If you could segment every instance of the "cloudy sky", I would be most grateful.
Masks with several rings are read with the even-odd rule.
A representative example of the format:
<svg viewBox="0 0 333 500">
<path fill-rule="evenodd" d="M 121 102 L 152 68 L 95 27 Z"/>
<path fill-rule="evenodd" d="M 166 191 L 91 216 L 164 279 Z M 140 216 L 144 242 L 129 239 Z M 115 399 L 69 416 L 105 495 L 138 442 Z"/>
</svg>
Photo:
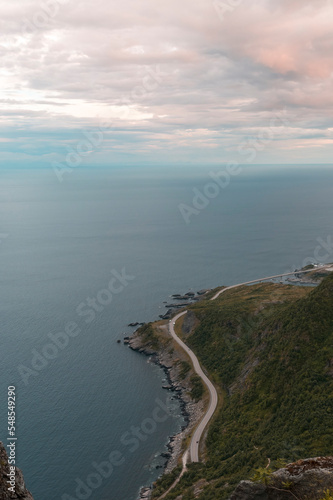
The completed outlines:
<svg viewBox="0 0 333 500">
<path fill-rule="evenodd" d="M 80 161 L 84 164 L 199 164 L 231 161 L 265 163 L 330 163 L 332 155 L 333 109 L 332 75 L 333 67 L 333 0 L 220 0 L 79 0 L 0 0 L 1 92 L 1 131 L 0 144 L 2 165 L 49 166 L 54 162 Z"/>
</svg>

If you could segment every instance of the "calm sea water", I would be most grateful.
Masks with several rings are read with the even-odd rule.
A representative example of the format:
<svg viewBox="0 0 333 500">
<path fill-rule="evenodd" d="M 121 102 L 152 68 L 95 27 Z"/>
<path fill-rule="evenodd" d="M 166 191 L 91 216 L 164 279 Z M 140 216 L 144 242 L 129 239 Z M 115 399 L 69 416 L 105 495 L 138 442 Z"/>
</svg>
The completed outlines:
<svg viewBox="0 0 333 500">
<path fill-rule="evenodd" d="M 165 309 L 163 303 L 171 294 L 235 283 L 288 270 L 302 265 L 304 259 L 315 260 L 314 253 L 323 240 L 328 249 L 321 248 L 320 255 L 333 262 L 333 248 L 328 247 L 333 234 L 333 170 L 329 167 L 261 167 L 244 168 L 206 207 L 190 217 L 190 223 L 186 224 L 179 210 L 180 202 L 191 206 L 195 188 L 202 191 L 209 181 L 209 170 L 219 171 L 223 168 L 121 168 L 76 170 L 60 184 L 51 170 L 0 170 L 0 244 L 1 390 L 0 439 L 6 441 L 6 390 L 8 385 L 16 385 L 18 400 L 18 464 L 23 470 L 26 481 L 36 500 L 63 500 L 75 497 L 76 480 L 98 485 L 87 498 L 98 500 L 134 500 L 140 486 L 154 480 L 159 475 L 160 453 L 164 451 L 168 436 L 178 431 L 183 423 L 178 406 L 161 387 L 164 373 L 141 356 L 115 341 L 132 330 L 126 326 L 128 322 L 153 320 Z M 99 292 L 107 287 L 113 272 L 123 270 L 135 278 L 86 324 L 87 317 L 77 315 L 77 307 L 89 299 L 108 297 Z M 23 383 L 18 367 L 31 368 L 34 354 L 43 352 L 52 335 L 63 331 L 68 322 L 76 322 L 81 331 L 62 349 L 47 351 L 51 359 Z M 119 452 L 124 460 L 100 483 L 94 474 L 102 461 L 108 461 L 112 452 Z M 154 421 L 156 400 L 174 408 L 161 422 Z"/>
</svg>

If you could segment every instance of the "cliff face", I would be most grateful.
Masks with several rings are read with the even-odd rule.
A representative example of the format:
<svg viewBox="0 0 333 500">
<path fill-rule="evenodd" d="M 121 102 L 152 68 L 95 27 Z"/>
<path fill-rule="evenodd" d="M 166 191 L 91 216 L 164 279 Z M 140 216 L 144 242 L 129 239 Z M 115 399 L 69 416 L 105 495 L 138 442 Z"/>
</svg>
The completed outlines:
<svg viewBox="0 0 333 500">
<path fill-rule="evenodd" d="M 300 460 L 274 472 L 267 481 L 268 484 L 255 483 L 251 481 L 242 481 L 231 496 L 229 500 L 289 500 L 293 498 L 305 500 L 319 500 L 325 498 L 325 492 L 333 493 L 333 457 L 320 457 L 304 460 Z"/>
<path fill-rule="evenodd" d="M 31 493 L 27 490 L 25 485 L 22 473 L 19 468 L 15 468 L 15 493 L 13 493 L 8 489 L 10 485 L 8 482 L 9 478 L 8 476 L 10 472 L 6 450 L 2 443 L 0 441 L 0 500 L 33 500 Z"/>
</svg>

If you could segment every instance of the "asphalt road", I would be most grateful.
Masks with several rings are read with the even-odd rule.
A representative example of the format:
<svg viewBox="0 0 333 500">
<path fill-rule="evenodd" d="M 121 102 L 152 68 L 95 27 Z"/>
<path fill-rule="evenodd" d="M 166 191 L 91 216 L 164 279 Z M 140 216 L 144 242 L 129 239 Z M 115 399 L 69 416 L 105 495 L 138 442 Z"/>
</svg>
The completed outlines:
<svg viewBox="0 0 333 500">
<path fill-rule="evenodd" d="M 192 361 L 195 372 L 199 375 L 208 389 L 210 394 L 210 400 L 208 409 L 195 431 L 191 441 L 189 450 L 190 452 L 190 462 L 199 462 L 199 446 L 201 437 L 208 423 L 215 411 L 217 405 L 218 399 L 217 391 L 212 383 L 203 371 L 197 358 L 193 352 L 176 334 L 174 328 L 174 324 L 179 318 L 188 312 L 184 311 L 175 316 L 169 323 L 169 331 L 171 335 L 175 340 L 188 354 Z"/>
<path fill-rule="evenodd" d="M 176 315 L 173 319 L 169 321 L 169 332 L 174 339 L 189 355 L 193 363 L 194 370 L 201 378 L 208 389 L 210 396 L 209 406 L 204 416 L 197 427 L 192 437 L 189 448 L 186 452 L 186 454 L 189 450 L 189 454 L 185 455 L 192 462 L 199 462 L 199 451 L 200 441 L 205 430 L 216 409 L 218 401 L 218 397 L 217 392 L 214 386 L 202 369 L 196 356 L 193 352 L 176 334 L 174 328 L 174 324 L 179 318 L 187 313 L 187 310 Z M 247 285 L 291 275 L 295 275 L 295 272 L 291 272 L 263 278 L 242 283 L 234 285 L 224 288 L 215 294 L 210 300 L 215 300 L 223 293 L 229 290 L 242 286 Z M 305 271 L 297 271 L 297 274 L 311 272 L 313 269 Z M 182 468 L 186 467 L 186 461 Z"/>
<path fill-rule="evenodd" d="M 215 387 L 202 370 L 199 362 L 192 350 L 177 336 L 174 329 L 174 325 L 179 318 L 187 313 L 187 309 L 177 315 L 169 321 L 169 332 L 174 339 L 188 354 L 192 360 L 195 372 L 200 376 L 208 388 L 210 395 L 210 400 L 208 409 L 195 431 L 188 448 L 183 455 L 182 460 L 183 467 L 179 476 L 170 487 L 158 500 L 162 500 L 177 484 L 187 469 L 187 463 L 190 458 L 190 462 L 199 462 L 199 451 L 200 441 L 207 426 L 217 407 L 218 397 Z M 250 281 L 234 285 L 224 288 L 215 294 L 210 300 L 214 300 L 228 290 L 242 286 L 261 282 L 281 277 L 314 271 L 312 270 L 294 272 L 281 274 Z M 333 270 L 330 266 L 323 266 L 322 269 Z"/>
</svg>

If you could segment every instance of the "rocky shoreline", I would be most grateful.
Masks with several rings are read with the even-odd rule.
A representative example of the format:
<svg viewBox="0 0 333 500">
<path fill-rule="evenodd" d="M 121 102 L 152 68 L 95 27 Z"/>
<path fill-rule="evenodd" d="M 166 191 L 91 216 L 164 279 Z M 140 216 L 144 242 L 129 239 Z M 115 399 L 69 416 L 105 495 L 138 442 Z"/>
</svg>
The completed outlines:
<svg viewBox="0 0 333 500">
<path fill-rule="evenodd" d="M 163 386 L 165 389 L 173 392 L 175 398 L 179 400 L 183 417 L 185 421 L 185 425 L 182 428 L 180 433 L 170 437 L 167 446 L 167 452 L 160 455 L 166 459 L 163 473 L 167 473 L 172 471 L 177 466 L 184 451 L 182 446 L 183 442 L 191 432 L 204 413 L 204 404 L 202 401 L 196 402 L 191 398 L 190 393 L 191 388 L 188 379 L 181 380 L 178 363 L 179 359 L 177 351 L 161 349 L 161 350 L 152 348 L 149 343 L 145 342 L 140 334 L 140 328 L 129 337 L 125 337 L 124 342 L 133 350 L 143 354 L 149 357 L 150 361 L 161 367 L 165 373 L 167 384 Z M 149 499 L 152 491 L 151 487 L 145 487 L 141 489 L 139 499 Z"/>
</svg>

